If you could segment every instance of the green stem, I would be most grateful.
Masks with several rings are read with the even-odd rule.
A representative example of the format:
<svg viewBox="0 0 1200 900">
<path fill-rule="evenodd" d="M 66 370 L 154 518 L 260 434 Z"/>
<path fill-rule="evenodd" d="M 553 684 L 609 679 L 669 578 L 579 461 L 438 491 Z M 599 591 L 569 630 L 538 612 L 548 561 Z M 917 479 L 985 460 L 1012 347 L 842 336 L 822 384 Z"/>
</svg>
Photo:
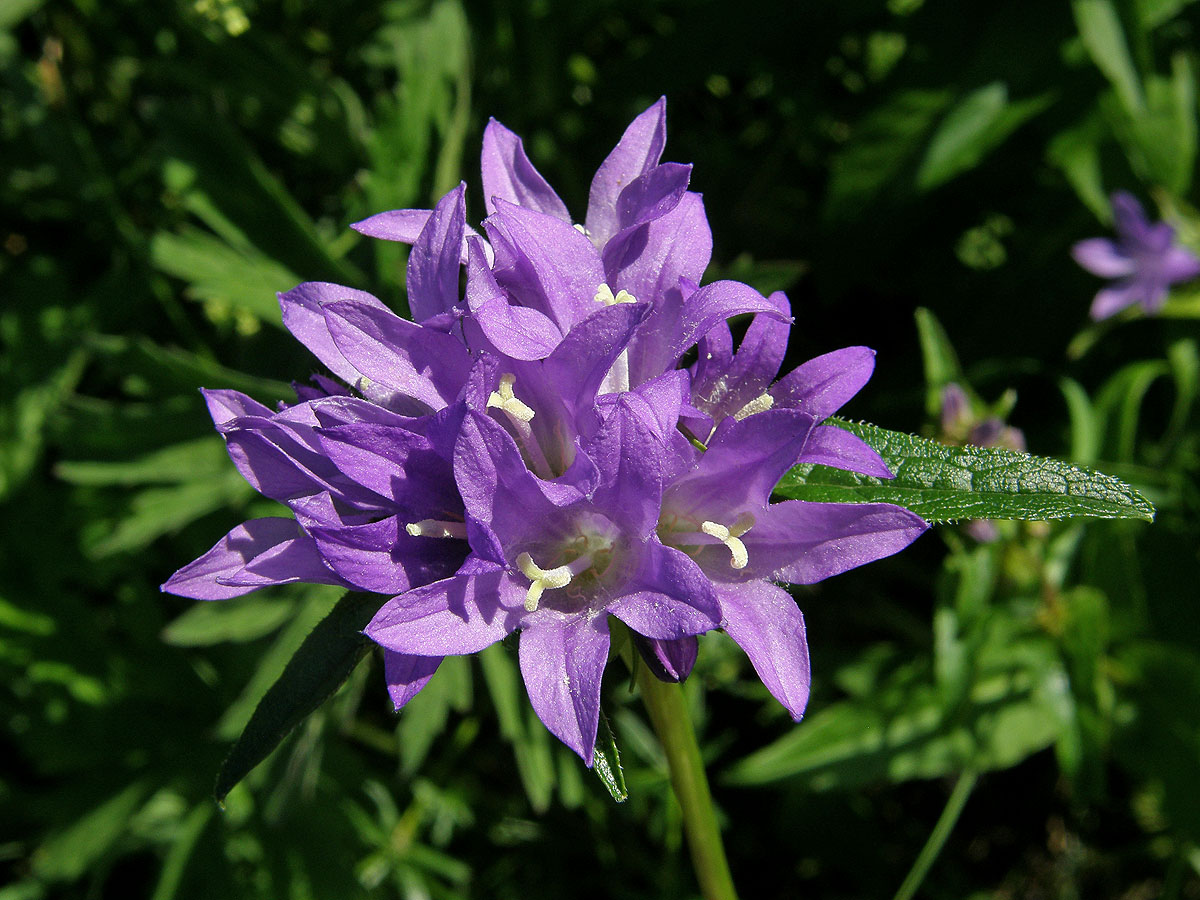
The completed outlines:
<svg viewBox="0 0 1200 900">
<path fill-rule="evenodd" d="M 978 773 L 968 769 L 961 774 L 936 824 L 908 874 L 895 895 L 894 900 L 909 900 L 916 892 L 942 849 L 961 813 L 978 778 Z"/>
<path fill-rule="evenodd" d="M 736 900 L 737 896 L 728 865 L 699 748 L 680 684 L 660 682 L 645 666 L 638 666 L 638 681 L 651 723 L 666 753 L 671 783 L 680 806 L 694 870 L 705 900 Z"/>
</svg>

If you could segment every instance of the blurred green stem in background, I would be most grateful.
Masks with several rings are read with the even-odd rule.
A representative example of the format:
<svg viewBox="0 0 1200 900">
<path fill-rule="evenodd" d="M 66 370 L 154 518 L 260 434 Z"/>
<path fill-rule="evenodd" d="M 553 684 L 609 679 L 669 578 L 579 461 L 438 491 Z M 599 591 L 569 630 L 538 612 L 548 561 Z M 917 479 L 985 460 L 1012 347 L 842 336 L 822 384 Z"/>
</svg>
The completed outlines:
<svg viewBox="0 0 1200 900">
<path fill-rule="evenodd" d="M 978 779 L 978 772 L 968 769 L 960 775 L 935 826 L 908 874 L 895 895 L 894 900 L 909 900 L 914 896 L 942 849 L 961 813 Z"/>
<path fill-rule="evenodd" d="M 704 766 L 681 685 L 659 681 L 643 664 L 637 667 L 639 686 L 650 720 L 667 756 L 671 784 L 682 811 L 684 825 L 695 873 L 705 900 L 736 900 L 737 896 L 719 830 Z"/>
</svg>

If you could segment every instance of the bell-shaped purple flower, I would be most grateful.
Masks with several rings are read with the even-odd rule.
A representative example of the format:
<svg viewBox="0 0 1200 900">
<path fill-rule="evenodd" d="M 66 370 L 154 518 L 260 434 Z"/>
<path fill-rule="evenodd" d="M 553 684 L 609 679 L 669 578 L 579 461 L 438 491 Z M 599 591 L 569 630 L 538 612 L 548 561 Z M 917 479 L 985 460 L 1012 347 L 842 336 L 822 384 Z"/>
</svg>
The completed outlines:
<svg viewBox="0 0 1200 900">
<path fill-rule="evenodd" d="M 692 459 L 672 466 L 680 473 L 665 489 L 657 533 L 662 542 L 685 553 L 711 582 L 720 602 L 722 627 L 744 649 L 765 685 L 798 721 L 809 698 L 809 666 L 803 619 L 792 598 L 774 582 L 810 584 L 902 550 L 929 527 L 919 516 L 890 504 L 845 504 L 792 501 L 770 504 L 770 493 L 777 481 L 799 456 L 817 428 L 814 416 L 798 410 L 778 409 L 743 418 L 726 417 L 717 427 L 704 451 L 685 451 Z"/>
<path fill-rule="evenodd" d="M 405 593 L 387 603 L 367 628 L 367 634 L 387 649 L 404 654 L 473 653 L 520 629 L 520 666 L 532 704 L 547 728 L 591 764 L 599 713 L 600 682 L 609 651 L 608 613 L 625 622 L 634 633 L 660 640 L 674 640 L 717 628 L 719 617 L 714 590 L 682 553 L 662 545 L 654 535 L 662 486 L 662 467 L 673 439 L 661 430 L 662 412 L 651 409 L 647 397 L 630 392 L 611 404 L 595 434 L 581 446 L 598 470 L 597 482 L 588 495 L 568 484 L 547 482 L 530 472 L 514 439 L 495 419 L 477 412 L 467 413 L 455 451 L 455 472 L 467 509 L 473 554 L 455 576 Z"/>
</svg>

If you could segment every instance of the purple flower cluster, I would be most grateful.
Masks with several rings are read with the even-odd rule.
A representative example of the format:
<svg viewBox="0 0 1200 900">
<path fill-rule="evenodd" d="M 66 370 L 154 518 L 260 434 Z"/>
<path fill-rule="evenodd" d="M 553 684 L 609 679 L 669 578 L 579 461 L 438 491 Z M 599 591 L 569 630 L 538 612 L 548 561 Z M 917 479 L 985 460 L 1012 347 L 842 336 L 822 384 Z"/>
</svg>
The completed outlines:
<svg viewBox="0 0 1200 900">
<path fill-rule="evenodd" d="M 1077 242 L 1072 249 L 1072 255 L 1079 265 L 1093 274 L 1114 280 L 1113 284 L 1100 290 L 1095 298 L 1089 314 L 1096 320 L 1105 319 L 1132 305 L 1140 305 L 1145 313 L 1153 315 L 1164 306 L 1171 285 L 1200 276 L 1200 258 L 1177 242 L 1175 229 L 1166 222 L 1150 223 L 1138 199 L 1126 192 L 1116 192 L 1111 197 L 1117 240 L 1094 238 Z"/>
<path fill-rule="evenodd" d="M 306 283 L 280 296 L 284 324 L 341 383 L 318 375 L 297 404 L 275 412 L 234 391 L 207 391 L 206 400 L 235 464 L 257 491 L 286 505 L 294 517 L 246 521 L 166 582 L 164 590 L 199 599 L 225 599 L 268 585 L 297 581 L 330 583 L 389 596 L 365 632 L 383 648 L 389 691 L 398 709 L 423 687 L 446 655 L 474 653 L 519 630 L 519 664 L 534 708 L 547 727 L 591 765 L 602 676 L 610 650 L 610 615 L 627 625 L 648 664 L 664 680 L 686 678 L 696 657 L 696 635 L 721 627 L 745 650 L 763 682 L 797 720 L 807 703 L 810 675 L 803 619 L 793 600 L 776 582 L 811 583 L 901 550 L 927 528 L 923 519 L 887 504 L 770 503 L 772 488 L 787 468 L 815 462 L 884 477 L 891 475 L 878 454 L 848 432 L 821 423 L 860 389 L 873 371 L 873 351 L 855 346 L 814 359 L 776 380 L 789 334 L 788 300 L 728 280 L 699 285 L 711 255 L 711 235 L 700 194 L 689 191 L 690 166 L 659 162 L 665 142 L 665 100 L 635 118 L 593 178 L 586 217 L 580 224 L 529 161 L 518 136 L 493 120 L 484 134 L 482 168 L 487 215 L 480 233 L 467 226 L 462 184 L 432 209 L 384 212 L 354 226 L 365 235 L 412 244 L 406 281 L 413 321 L 401 319 L 370 294 L 332 284 Z M 727 319 L 744 313 L 754 317 L 736 350 Z M 699 361 L 680 369 L 681 358 L 695 346 Z"/>
</svg>

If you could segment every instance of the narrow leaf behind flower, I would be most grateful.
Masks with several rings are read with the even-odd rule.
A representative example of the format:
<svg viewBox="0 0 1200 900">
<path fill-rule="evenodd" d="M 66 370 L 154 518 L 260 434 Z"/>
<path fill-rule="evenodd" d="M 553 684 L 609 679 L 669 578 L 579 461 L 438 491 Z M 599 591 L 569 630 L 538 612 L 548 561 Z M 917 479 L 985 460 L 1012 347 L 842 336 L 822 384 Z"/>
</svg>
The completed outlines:
<svg viewBox="0 0 1200 900">
<path fill-rule="evenodd" d="M 774 491 L 782 497 L 810 501 L 848 503 L 891 503 L 905 507 L 933 524 L 969 519 L 1051 520 L 1076 516 L 1153 520 L 1155 507 L 1136 490 L 1112 476 L 1056 460 L 999 448 L 957 447 L 863 423 L 852 423 L 831 419 L 826 423 L 841 427 L 863 439 L 879 453 L 897 477 L 890 481 L 815 465 L 800 465 L 787 472 Z"/>
<path fill-rule="evenodd" d="M 373 645 L 361 632 L 378 609 L 379 599 L 371 595 L 347 593 L 328 615 L 318 623 L 285 667 L 283 673 L 262 699 L 222 766 L 213 791 L 219 804 L 235 785 L 274 750 L 293 729 L 337 690 Z"/>
</svg>

